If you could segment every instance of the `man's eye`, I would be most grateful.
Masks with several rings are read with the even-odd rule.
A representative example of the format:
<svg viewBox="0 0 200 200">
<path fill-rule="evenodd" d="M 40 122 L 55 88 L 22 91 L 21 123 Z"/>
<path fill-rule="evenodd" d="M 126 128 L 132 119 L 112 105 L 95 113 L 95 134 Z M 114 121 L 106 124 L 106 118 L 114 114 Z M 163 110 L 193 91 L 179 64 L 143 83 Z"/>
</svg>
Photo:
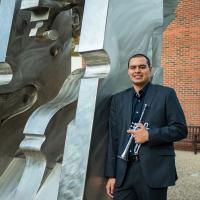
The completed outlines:
<svg viewBox="0 0 200 200">
<path fill-rule="evenodd" d="M 147 66 L 146 65 L 142 65 L 138 67 L 140 67 L 140 69 L 146 69 Z"/>
<path fill-rule="evenodd" d="M 131 69 L 133 69 L 133 70 L 137 68 L 134 66 L 132 66 Z"/>
</svg>

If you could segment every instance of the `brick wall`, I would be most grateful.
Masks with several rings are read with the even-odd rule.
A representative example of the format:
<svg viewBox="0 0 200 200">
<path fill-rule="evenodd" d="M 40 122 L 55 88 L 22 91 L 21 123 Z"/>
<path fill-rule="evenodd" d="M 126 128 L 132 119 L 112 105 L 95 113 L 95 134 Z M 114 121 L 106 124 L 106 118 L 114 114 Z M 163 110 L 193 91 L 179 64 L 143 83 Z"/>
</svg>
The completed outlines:
<svg viewBox="0 0 200 200">
<path fill-rule="evenodd" d="M 186 116 L 186 118 L 188 125 L 200 125 L 200 13 L 200 0 L 180 0 L 178 6 L 176 10 L 176 19 L 169 25 L 164 33 L 163 42 L 163 49 L 162 53 L 161 64 L 164 69 L 164 84 L 173 87 L 176 91 Z"/>
</svg>

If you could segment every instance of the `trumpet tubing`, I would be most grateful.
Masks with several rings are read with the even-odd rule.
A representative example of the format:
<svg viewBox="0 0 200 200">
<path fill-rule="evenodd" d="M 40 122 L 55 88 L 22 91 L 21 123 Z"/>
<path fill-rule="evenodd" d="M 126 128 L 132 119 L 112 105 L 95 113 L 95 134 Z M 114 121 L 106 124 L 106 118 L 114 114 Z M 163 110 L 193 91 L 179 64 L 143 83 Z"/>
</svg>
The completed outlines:
<svg viewBox="0 0 200 200">
<path fill-rule="evenodd" d="M 128 161 L 128 152 L 130 148 L 131 143 L 134 137 L 135 136 L 131 135 L 125 148 L 122 154 L 119 156 L 118 157 L 124 160 Z M 140 149 L 141 144 L 136 144 L 134 150 L 134 155 L 138 155 L 139 147 Z M 148 104 L 144 104 L 144 108 L 142 112 L 138 123 L 141 123 L 141 121 L 145 112 L 147 105 Z M 137 124 L 136 126 L 133 127 L 133 130 L 137 130 L 138 128 Z"/>
</svg>

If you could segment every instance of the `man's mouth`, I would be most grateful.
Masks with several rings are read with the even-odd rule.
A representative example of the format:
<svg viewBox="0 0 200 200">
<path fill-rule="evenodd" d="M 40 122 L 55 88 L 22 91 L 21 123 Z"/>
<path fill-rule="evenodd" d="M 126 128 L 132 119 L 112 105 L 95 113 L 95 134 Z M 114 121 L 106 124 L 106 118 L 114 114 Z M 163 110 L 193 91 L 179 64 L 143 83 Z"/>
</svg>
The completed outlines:
<svg viewBox="0 0 200 200">
<path fill-rule="evenodd" d="M 139 75 L 132 76 L 136 79 L 142 79 L 142 76 L 140 75 Z"/>
</svg>

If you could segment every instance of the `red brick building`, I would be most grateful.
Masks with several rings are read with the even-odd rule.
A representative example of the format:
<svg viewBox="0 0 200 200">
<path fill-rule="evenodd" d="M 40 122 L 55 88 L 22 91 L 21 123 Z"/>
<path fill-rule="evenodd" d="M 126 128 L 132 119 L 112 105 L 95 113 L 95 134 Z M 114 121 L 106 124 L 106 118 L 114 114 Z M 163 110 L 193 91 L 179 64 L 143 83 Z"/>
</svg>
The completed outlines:
<svg viewBox="0 0 200 200">
<path fill-rule="evenodd" d="M 164 69 L 164 84 L 173 87 L 176 91 L 186 116 L 187 124 L 189 125 L 200 126 L 200 13 L 200 0 L 180 0 L 178 6 L 176 10 L 176 19 L 169 25 L 164 33 L 163 42 L 163 49 L 161 63 Z"/>
</svg>

